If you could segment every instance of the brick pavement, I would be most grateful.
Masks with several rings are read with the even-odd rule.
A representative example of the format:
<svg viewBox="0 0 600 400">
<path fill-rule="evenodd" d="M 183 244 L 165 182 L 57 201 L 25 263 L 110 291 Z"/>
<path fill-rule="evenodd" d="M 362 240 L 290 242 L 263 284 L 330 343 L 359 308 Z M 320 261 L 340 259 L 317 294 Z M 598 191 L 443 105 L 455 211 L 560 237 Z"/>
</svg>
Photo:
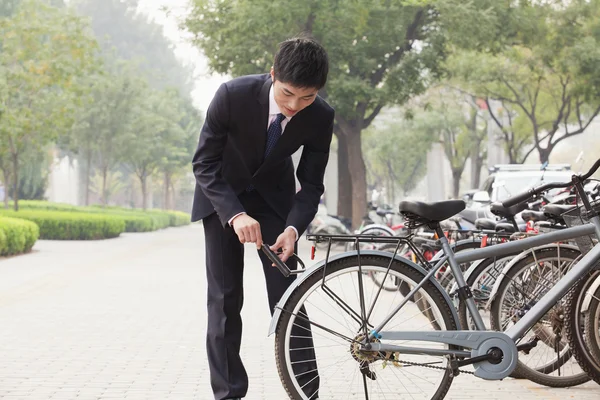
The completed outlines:
<svg viewBox="0 0 600 400">
<path fill-rule="evenodd" d="M 0 260 L 0 399 L 211 399 L 204 345 L 204 334 L 206 321 L 203 241 L 201 225 L 142 234 L 126 234 L 115 240 L 91 242 L 67 242 L 39 241 L 32 254 Z M 250 377 L 249 400 L 280 400 L 286 398 L 277 375 L 273 359 L 273 338 L 266 335 L 270 319 L 260 264 L 252 247 L 248 244 L 246 254 L 243 357 Z M 600 388 L 593 383 L 570 389 L 548 389 L 526 381 L 486 382 L 464 375 L 456 379 L 447 399 L 476 399 L 484 397 L 488 400 L 525 399 L 561 399 L 598 400 Z M 302 245 L 301 256 L 307 256 L 308 246 Z"/>
</svg>

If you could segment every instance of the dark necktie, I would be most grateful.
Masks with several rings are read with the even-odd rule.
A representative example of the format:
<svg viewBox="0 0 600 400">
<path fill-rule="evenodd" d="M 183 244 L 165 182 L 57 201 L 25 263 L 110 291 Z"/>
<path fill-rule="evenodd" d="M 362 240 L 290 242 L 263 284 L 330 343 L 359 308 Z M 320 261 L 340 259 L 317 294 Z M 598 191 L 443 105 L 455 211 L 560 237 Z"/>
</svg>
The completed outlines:
<svg viewBox="0 0 600 400">
<path fill-rule="evenodd" d="M 267 132 L 267 137 L 265 149 L 264 158 L 265 159 L 275 146 L 277 142 L 282 134 L 282 128 L 281 123 L 285 118 L 284 114 L 278 113 L 274 121 L 269 125 Z M 254 190 L 254 187 L 251 183 L 246 189 L 246 191 L 250 191 Z"/>
<path fill-rule="evenodd" d="M 284 114 L 279 113 L 269 127 L 267 131 L 267 138 L 264 157 L 265 159 L 272 150 L 276 144 L 282 134 L 282 128 L 281 123 L 285 118 Z"/>
</svg>

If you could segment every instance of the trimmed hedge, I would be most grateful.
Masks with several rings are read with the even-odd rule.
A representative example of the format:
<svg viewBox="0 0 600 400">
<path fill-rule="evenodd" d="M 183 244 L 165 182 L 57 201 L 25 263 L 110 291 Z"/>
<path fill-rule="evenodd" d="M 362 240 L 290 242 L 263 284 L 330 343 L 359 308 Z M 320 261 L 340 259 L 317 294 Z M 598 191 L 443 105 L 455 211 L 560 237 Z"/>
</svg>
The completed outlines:
<svg viewBox="0 0 600 400">
<path fill-rule="evenodd" d="M 39 236 L 42 239 L 53 240 L 86 240 L 103 239 L 117 237 L 125 230 L 126 223 L 124 218 L 114 215 L 108 215 L 78 212 L 27 209 L 23 209 L 17 212 L 10 210 L 1 210 L 0 214 L 8 217 L 19 218 L 35 222 L 39 227 Z"/>
<path fill-rule="evenodd" d="M 140 209 L 131 209 L 114 206 L 105 206 L 96 205 L 84 207 L 75 206 L 67 204 L 32 200 L 25 200 L 19 202 L 20 209 L 48 210 L 59 211 L 80 212 L 118 216 L 125 220 L 125 232 L 146 232 L 165 228 L 171 226 L 181 226 L 190 224 L 190 215 L 179 211 L 166 211 L 155 209 L 144 211 Z"/>
<path fill-rule="evenodd" d="M 21 219 L 14 218 L 0 217 L 0 256 L 4 256 L 27 252 L 29 252 L 39 237 L 40 233 L 39 227 L 33 222 Z"/>
</svg>

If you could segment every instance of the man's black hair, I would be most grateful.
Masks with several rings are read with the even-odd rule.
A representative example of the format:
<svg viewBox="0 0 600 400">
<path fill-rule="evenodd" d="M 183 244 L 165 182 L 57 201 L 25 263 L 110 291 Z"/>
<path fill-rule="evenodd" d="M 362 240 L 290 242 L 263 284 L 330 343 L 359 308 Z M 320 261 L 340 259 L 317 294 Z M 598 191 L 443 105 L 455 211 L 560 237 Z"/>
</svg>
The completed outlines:
<svg viewBox="0 0 600 400">
<path fill-rule="evenodd" d="M 285 41 L 279 44 L 279 48 L 275 56 L 273 66 L 275 79 L 299 88 L 313 88 L 320 89 L 325 86 L 329 68 L 328 57 L 324 48 L 312 38 L 304 36 L 300 36 Z"/>
</svg>

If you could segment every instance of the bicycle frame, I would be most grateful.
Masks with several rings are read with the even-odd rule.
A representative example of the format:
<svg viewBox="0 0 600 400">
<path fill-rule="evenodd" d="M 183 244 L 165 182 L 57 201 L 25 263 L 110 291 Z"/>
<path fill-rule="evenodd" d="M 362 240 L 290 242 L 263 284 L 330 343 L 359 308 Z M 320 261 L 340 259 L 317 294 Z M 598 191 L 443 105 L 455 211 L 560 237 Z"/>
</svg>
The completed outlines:
<svg viewBox="0 0 600 400">
<path fill-rule="evenodd" d="M 427 275 L 383 321 L 370 332 L 370 338 L 382 338 L 402 340 L 431 341 L 464 346 L 468 341 L 454 339 L 454 334 L 444 337 L 444 331 L 437 331 L 438 338 L 424 337 L 423 332 L 389 331 L 382 331 L 385 326 L 393 317 L 409 300 L 439 269 L 445 262 L 449 263 L 459 288 L 464 288 L 466 284 L 459 264 L 496 256 L 501 257 L 517 251 L 521 251 L 538 246 L 577 238 L 581 236 L 594 234 L 600 238 L 600 217 L 592 217 L 589 223 L 515 241 L 498 244 L 490 247 L 462 252 L 454 254 L 445 236 L 440 237 L 444 254 Z M 541 318 L 578 280 L 593 268 L 600 259 L 600 244 L 596 244 L 593 248 L 534 305 L 515 325 L 508 329 L 505 333 L 514 343 Z M 486 330 L 484 323 L 472 297 L 466 297 L 465 301 L 478 331 Z M 381 351 L 401 351 L 421 354 L 436 355 L 436 353 L 424 348 L 407 348 L 382 344 L 376 347 Z M 451 350 L 444 350 L 445 354 L 461 355 L 461 351 Z"/>
</svg>

